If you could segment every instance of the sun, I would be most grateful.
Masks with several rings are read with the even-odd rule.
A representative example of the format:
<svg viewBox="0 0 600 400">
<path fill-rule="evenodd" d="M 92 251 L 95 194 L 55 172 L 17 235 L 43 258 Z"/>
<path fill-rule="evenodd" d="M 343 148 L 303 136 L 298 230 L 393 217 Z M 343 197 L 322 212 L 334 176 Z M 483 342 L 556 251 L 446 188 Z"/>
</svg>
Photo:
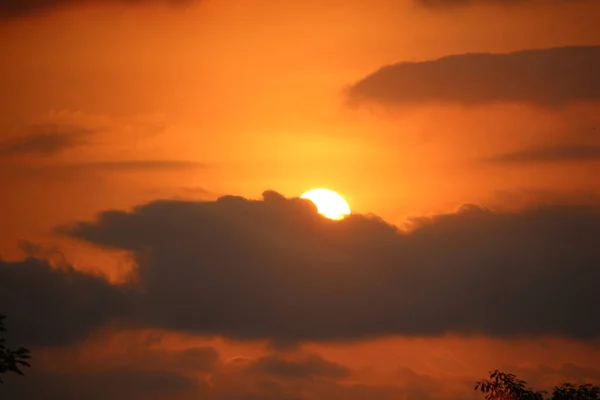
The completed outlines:
<svg viewBox="0 0 600 400">
<path fill-rule="evenodd" d="M 332 220 L 340 220 L 351 213 L 350 207 L 343 197 L 331 190 L 321 188 L 317 188 L 308 191 L 301 195 L 301 198 L 310 200 L 317 207 L 318 213 Z"/>
</svg>

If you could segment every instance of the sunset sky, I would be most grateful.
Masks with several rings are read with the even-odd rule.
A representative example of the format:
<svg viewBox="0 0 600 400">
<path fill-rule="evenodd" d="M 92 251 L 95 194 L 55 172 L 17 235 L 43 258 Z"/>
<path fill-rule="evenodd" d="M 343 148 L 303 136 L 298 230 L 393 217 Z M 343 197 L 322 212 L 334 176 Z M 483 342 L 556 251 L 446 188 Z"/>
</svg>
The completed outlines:
<svg viewBox="0 0 600 400">
<path fill-rule="evenodd" d="M 406 400 L 481 400 L 472 385 L 495 368 L 514 373 L 542 390 L 565 381 L 600 383 L 600 29 L 600 0 L 0 0 L 0 312 L 6 313 L 9 344 L 28 346 L 34 357 L 25 377 L 6 375 L 0 397 L 9 399 Z M 337 222 L 325 218 L 301 194 L 314 187 L 335 190 L 348 201 L 353 214 Z"/>
</svg>

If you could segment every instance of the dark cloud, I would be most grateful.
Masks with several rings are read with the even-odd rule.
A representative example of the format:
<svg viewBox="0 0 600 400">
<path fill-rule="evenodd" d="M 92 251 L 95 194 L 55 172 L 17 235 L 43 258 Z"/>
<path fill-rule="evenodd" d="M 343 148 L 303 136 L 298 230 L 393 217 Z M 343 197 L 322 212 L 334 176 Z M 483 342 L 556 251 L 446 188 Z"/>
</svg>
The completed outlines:
<svg viewBox="0 0 600 400">
<path fill-rule="evenodd" d="M 445 9 L 466 6 L 476 4 L 489 4 L 507 6 L 511 6 L 528 3 L 562 3 L 571 2 L 574 0 L 550 0 L 552 1 L 544 0 L 414 0 L 419 4 L 427 8 L 440 9 Z M 578 0 L 582 2 L 587 0 Z"/>
<path fill-rule="evenodd" d="M 210 400 L 242 399 L 253 400 L 280 400 L 337 399 L 360 400 L 410 398 L 410 394 L 395 386 L 374 386 L 351 383 L 347 379 L 356 379 L 355 372 L 342 365 L 328 361 L 316 355 L 297 355 L 291 358 L 285 357 L 280 354 L 276 354 L 256 359 L 237 359 L 230 363 L 221 365 L 211 376 L 211 388 L 203 393 L 202 398 Z M 431 387 L 434 391 L 439 385 Z M 421 397 L 426 400 L 430 397 Z"/>
<path fill-rule="evenodd" d="M 546 365 L 528 366 L 523 366 L 507 365 L 502 367 L 502 370 L 511 372 L 528 382 L 534 388 L 539 389 L 552 390 L 552 387 L 563 382 L 570 382 L 576 384 L 591 383 L 600 382 L 600 371 L 596 369 L 571 363 L 566 363 L 557 368 L 553 366 Z"/>
<path fill-rule="evenodd" d="M 384 334 L 437 335 L 447 332 L 480 332 L 496 336 L 553 334 L 584 338 L 596 337 L 600 331 L 600 321 L 585 317 L 600 307 L 594 296 L 594 284 L 599 278 L 600 251 L 594 240 L 600 233 L 600 206 L 547 206 L 521 213 L 499 213 L 473 206 L 465 206 L 456 213 L 414 221 L 415 229 L 410 233 L 403 233 L 381 220 L 355 215 L 337 223 L 318 217 L 311 203 L 298 199 L 288 199 L 268 191 L 263 201 L 252 201 L 230 195 L 213 202 L 158 201 L 136 208 L 131 212 L 111 211 L 103 213 L 96 222 L 80 223 L 67 229 L 72 236 L 100 245 L 130 250 L 136 254 L 139 264 L 139 279 L 145 294 L 136 315 L 148 325 L 241 338 L 270 338 L 276 340 L 313 340 L 375 336 Z"/>
<path fill-rule="evenodd" d="M 325 360 L 315 355 L 295 355 L 295 362 L 278 355 L 270 355 L 262 358 L 212 364 L 207 374 L 197 374 L 197 370 L 163 362 L 183 352 L 176 351 L 144 349 L 133 343 L 134 351 L 111 347 L 109 360 L 102 359 L 98 365 L 79 365 L 79 359 L 72 356 L 72 349 L 60 349 L 50 352 L 36 351 L 36 362 L 45 368 L 32 368 L 24 378 L 16 376 L 6 380 L 2 392 L 6 397 L 24 400 L 46 398 L 67 399 L 109 399 L 113 400 L 164 399 L 248 400 L 253 399 L 260 400 L 347 399 L 351 400 L 392 399 L 404 394 L 402 387 L 382 387 L 342 383 L 338 379 L 347 377 L 349 371 L 346 367 Z M 65 361 L 59 368 L 69 363 L 71 368 L 64 372 L 50 370 L 57 358 Z M 125 366 L 111 367 L 116 356 L 118 362 L 128 355 Z M 82 347 L 79 351 L 85 352 L 88 348 Z M 199 354 L 200 358 L 206 358 L 206 354 Z M 440 387 L 434 384 L 431 389 Z"/>
<path fill-rule="evenodd" d="M 600 233 L 600 206 L 543 206 L 519 213 L 495 212 L 468 204 L 455 213 L 413 220 L 414 230 L 402 233 L 378 218 L 354 215 L 336 223 L 318 216 L 311 202 L 287 198 L 269 191 L 260 202 L 230 195 L 214 201 L 156 201 L 128 211 L 106 211 L 95 222 L 81 222 L 60 231 L 101 246 L 130 250 L 138 262 L 136 287 L 115 287 L 98 278 L 67 271 L 54 271 L 38 260 L 0 264 L 0 287 L 7 313 L 29 341 L 62 342 L 79 337 L 115 317 L 138 326 L 162 328 L 242 339 L 267 338 L 275 342 L 290 343 L 307 340 L 353 339 L 386 335 L 439 335 L 450 332 L 465 334 L 480 333 L 500 337 L 520 335 L 559 335 L 582 339 L 597 338 L 600 333 L 600 320 L 588 317 L 600 311 L 594 287 L 600 278 L 600 249 L 596 244 Z"/>
<path fill-rule="evenodd" d="M 8 19 L 40 14 L 62 8 L 79 5 L 94 4 L 119 4 L 136 6 L 151 3 L 164 3 L 176 5 L 190 4 L 194 0 L 0 0 L 0 18 Z"/>
<path fill-rule="evenodd" d="M 503 163 L 527 163 L 550 162 L 588 161 L 591 160 L 600 160 L 600 146 L 588 145 L 565 145 L 561 146 L 550 146 L 528 149 L 502 154 L 492 158 L 489 161 Z"/>
<path fill-rule="evenodd" d="M 555 371 L 561 375 L 567 377 L 567 381 L 573 382 L 573 381 L 596 382 L 600 382 L 600 371 L 592 368 L 581 366 L 576 365 L 572 363 L 566 363 L 560 368 Z"/>
<path fill-rule="evenodd" d="M 600 102 L 600 75 L 596 73 L 600 68 L 600 46 L 581 46 L 544 49 L 526 50 L 504 54 L 472 53 L 453 55 L 434 60 L 418 62 L 403 62 L 383 67 L 353 85 L 348 92 L 350 102 L 374 102 L 399 105 L 415 105 L 429 103 L 450 103 L 466 105 L 477 105 L 507 102 L 517 102 L 546 107 L 561 107 L 574 102 Z"/>
<path fill-rule="evenodd" d="M 168 362 L 163 362 L 164 366 L 171 364 L 173 369 L 180 369 L 184 371 L 202 371 L 207 372 L 212 370 L 217 362 L 219 357 L 219 355 L 213 347 L 196 347 L 177 352 L 168 357 Z"/>
<path fill-rule="evenodd" d="M 435 390 L 434 388 L 441 389 L 445 383 L 429 375 L 420 374 L 409 368 L 401 367 L 397 369 L 396 379 L 398 384 L 402 386 L 409 399 L 428 399 L 432 398 Z"/>
<path fill-rule="evenodd" d="M 53 246 L 49 247 L 37 243 L 22 239 L 18 241 L 18 246 L 23 252 L 27 257 L 48 260 L 54 258 L 54 259 L 59 258 L 61 265 L 65 266 L 68 265 L 65 258 L 63 253 L 58 248 Z"/>
<path fill-rule="evenodd" d="M 433 8 L 445 8 L 452 7 L 469 5 L 475 3 L 481 3 L 504 4 L 516 4 L 535 0 L 481 0 L 477 1 L 469 0 L 414 0 L 418 3 L 423 6 Z"/>
<path fill-rule="evenodd" d="M 595 205 L 600 204 L 600 195 L 599 191 L 592 188 L 577 189 L 571 190 L 555 190 L 542 187 L 530 187 L 511 190 L 500 190 L 494 191 L 484 203 L 492 205 L 494 209 L 506 211 L 514 211 L 534 207 L 543 204 L 549 205 L 553 204 L 572 205 Z"/>
<path fill-rule="evenodd" d="M 195 382 L 184 376 L 173 372 L 159 371 L 148 371 L 125 368 L 120 368 L 108 371 L 63 374 L 59 373 L 37 372 L 33 369 L 27 373 L 26 378 L 16 377 L 6 381 L 2 388 L 3 395 L 8 399 L 19 399 L 26 400 L 49 399 L 75 400 L 86 399 L 92 400 L 119 399 L 134 400 L 163 398 L 178 399 L 182 395 L 189 395 L 194 388 Z M 63 360 L 68 363 L 73 360 Z"/>
<path fill-rule="evenodd" d="M 12 336 L 28 346 L 43 345 L 66 345 L 84 337 L 107 322 L 127 313 L 126 308 L 131 301 L 125 299 L 125 294 L 118 288 L 111 285 L 101 277 L 85 275 L 68 268 L 54 269 L 45 261 L 29 257 L 26 261 L 12 262 L 0 260 L 0 304 L 3 312 L 9 316 L 9 340 Z"/>
<path fill-rule="evenodd" d="M 287 360 L 284 358 L 276 356 L 269 356 L 261 358 L 251 364 L 250 370 L 261 373 L 286 378 L 296 378 L 303 379 L 316 377 L 321 378 L 341 379 L 347 377 L 350 371 L 342 365 L 330 362 L 316 355 L 312 355 L 299 360 Z"/>
<path fill-rule="evenodd" d="M 198 162 L 175 160 L 123 160 L 119 161 L 99 161 L 91 162 L 52 164 L 24 165 L 5 165 L 0 172 L 0 179 L 3 173 L 12 178 L 27 179 L 62 180 L 71 180 L 77 178 L 89 179 L 91 175 L 100 175 L 120 173 L 149 173 L 172 172 L 208 168 L 207 164 Z"/>
<path fill-rule="evenodd" d="M 89 137 L 96 132 L 86 128 L 70 126 L 54 125 L 41 125 L 34 127 L 27 135 L 6 139 L 0 142 L 0 157 L 11 157 L 30 154 L 44 156 L 52 156 L 72 148 L 88 144 L 90 144 Z"/>
<path fill-rule="evenodd" d="M 62 165 L 57 165 L 56 168 L 63 168 L 83 171 L 118 172 L 146 171 L 177 170 L 203 168 L 207 166 L 206 164 L 195 162 L 171 160 L 129 160 L 125 161 L 109 161 L 93 162 Z"/>
</svg>

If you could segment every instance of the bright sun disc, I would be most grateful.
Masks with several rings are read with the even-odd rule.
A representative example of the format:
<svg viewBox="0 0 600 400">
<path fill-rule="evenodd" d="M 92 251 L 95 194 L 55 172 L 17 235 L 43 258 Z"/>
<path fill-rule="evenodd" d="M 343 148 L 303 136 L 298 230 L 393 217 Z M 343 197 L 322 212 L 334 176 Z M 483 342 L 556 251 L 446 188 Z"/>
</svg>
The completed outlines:
<svg viewBox="0 0 600 400">
<path fill-rule="evenodd" d="M 335 192 L 327 189 L 318 188 L 310 190 L 304 193 L 301 198 L 310 200 L 317 207 L 318 213 L 330 219 L 337 220 L 343 219 L 346 215 L 350 215 L 351 211 L 349 206 L 342 196 Z"/>
</svg>

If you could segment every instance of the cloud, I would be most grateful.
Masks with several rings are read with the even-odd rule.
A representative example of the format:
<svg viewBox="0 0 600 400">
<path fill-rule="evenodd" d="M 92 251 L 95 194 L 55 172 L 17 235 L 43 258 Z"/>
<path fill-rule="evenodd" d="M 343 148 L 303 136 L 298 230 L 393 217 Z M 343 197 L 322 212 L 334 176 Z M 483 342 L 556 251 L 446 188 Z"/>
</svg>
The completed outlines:
<svg viewBox="0 0 600 400">
<path fill-rule="evenodd" d="M 224 400 L 253 399 L 259 400 L 306 399 L 320 400 L 331 399 L 431 399 L 440 400 L 462 398 L 480 399 L 481 395 L 473 391 L 473 382 L 484 377 L 488 362 L 499 362 L 494 346 L 485 348 L 484 362 L 478 367 L 457 368 L 448 375 L 446 359 L 438 355 L 456 350 L 450 340 L 425 342 L 429 349 L 417 343 L 406 344 L 424 357 L 403 358 L 397 348 L 392 348 L 384 358 L 394 360 L 387 368 L 379 369 L 384 362 L 380 352 L 359 350 L 361 367 L 353 369 L 337 362 L 303 350 L 292 353 L 268 353 L 251 358 L 224 359 L 212 348 L 185 348 L 181 350 L 145 343 L 146 331 L 97 336 L 94 340 L 75 347 L 52 349 L 34 349 L 35 363 L 25 377 L 12 376 L 7 378 L 2 388 L 6 397 L 25 400 L 44 398 L 77 399 L 83 398 L 124 400 L 154 398 Z M 595 365 L 533 363 L 529 346 L 523 355 L 522 342 L 513 343 L 501 342 L 502 360 L 518 361 L 519 367 L 509 364 L 500 369 L 526 379 L 535 389 L 544 389 L 561 382 L 597 382 L 599 373 Z M 467 344 L 462 349 L 467 352 L 451 355 L 464 360 L 482 359 L 468 355 L 478 348 L 476 340 L 462 339 Z M 431 357 L 441 363 L 427 375 L 405 365 L 420 365 Z M 175 363 L 183 355 L 195 362 L 191 365 Z M 572 342 L 560 358 L 575 346 Z M 377 383 L 369 376 L 377 372 Z M 176 341 L 177 349 L 186 342 Z M 539 348 L 550 344 L 540 341 Z M 347 351 L 352 352 L 356 348 L 349 346 Z M 384 386 L 381 381 L 392 383 Z M 66 361 L 57 364 L 57 359 Z M 475 349 L 468 347 L 475 343 Z"/>
<path fill-rule="evenodd" d="M 69 268 L 59 270 L 52 267 L 48 262 L 33 258 L 17 262 L 0 261 L 0 302 L 3 312 L 9 316 L 9 340 L 13 337 L 29 346 L 42 345 L 63 345 L 70 344 L 86 336 L 106 323 L 128 313 L 125 310 L 130 302 L 120 288 L 111 285 L 101 277 L 86 275 Z"/>
<path fill-rule="evenodd" d="M 193 354 L 193 348 L 177 351 L 167 348 L 155 349 L 136 343 L 115 343 L 104 337 L 94 346 L 89 343 L 76 348 L 46 349 L 36 349 L 36 364 L 24 378 L 16 376 L 7 379 L 3 387 L 3 393 L 9 398 L 29 400 L 43 398 L 78 399 L 101 399 L 128 400 L 158 398 L 179 399 L 236 400 L 240 399 L 273 400 L 330 399 L 334 398 L 353 399 L 386 399 L 402 393 L 401 388 L 391 386 L 386 388 L 342 382 L 338 378 L 346 378 L 351 370 L 341 365 L 326 360 L 315 354 L 269 354 L 261 357 L 230 361 L 221 359 L 199 374 L 197 369 L 189 369 L 185 366 L 164 361 L 176 359 L 182 353 Z M 213 348 L 205 354 L 199 354 L 200 358 L 219 356 Z M 66 360 L 57 366 L 56 359 Z"/>
<path fill-rule="evenodd" d="M 488 339 L 451 338 L 407 340 L 400 339 L 386 340 L 378 343 L 338 345 L 324 350 L 326 358 L 313 346 L 282 353 L 269 351 L 261 346 L 252 346 L 253 357 L 223 357 L 224 353 L 244 354 L 247 350 L 224 348 L 221 356 L 213 347 L 184 347 L 190 338 L 172 333 L 142 330 L 107 331 L 75 346 L 56 348 L 33 348 L 34 364 L 25 377 L 7 376 L 1 392 L 8 398 L 28 400 L 41 398 L 134 400 L 151 398 L 225 400 L 251 399 L 262 400 L 314 400 L 337 399 L 361 400 L 406 398 L 427 400 L 480 399 L 481 395 L 473 391 L 473 381 L 485 377 L 488 369 L 497 367 L 525 379 L 536 389 L 546 389 L 561 382 L 598 382 L 599 373 L 594 348 L 587 343 L 560 340 L 508 341 L 492 341 Z M 562 351 L 549 353 L 547 349 L 557 347 Z M 561 365 L 565 358 L 576 362 Z M 203 339 L 195 337 L 194 344 Z"/>
<path fill-rule="evenodd" d="M 547 0 L 542 1 L 540 0 L 414 0 L 419 4 L 425 7 L 435 9 L 444 9 L 467 6 L 474 4 L 490 4 L 506 6 L 506 4 L 510 6 L 527 3 L 542 3 L 540 2 L 548 3 Z M 552 3 L 565 3 L 573 0 L 553 0 Z"/>
<path fill-rule="evenodd" d="M 502 370 L 511 372 L 525 380 L 533 387 L 537 389 L 551 389 L 555 386 L 564 382 L 570 382 L 575 384 L 592 383 L 600 382 L 600 370 L 584 366 L 577 365 L 572 363 L 566 363 L 557 368 L 547 365 L 523 366 L 508 365 L 502 367 Z"/>
<path fill-rule="evenodd" d="M 341 379 L 347 377 L 349 373 L 349 369 L 341 365 L 325 360 L 319 356 L 314 355 L 298 360 L 287 360 L 284 358 L 272 355 L 260 358 L 251 364 L 250 369 L 255 372 L 287 378 L 296 378 L 303 379 L 316 377 L 321 378 Z"/>
<path fill-rule="evenodd" d="M 576 46 L 556 48 L 525 50 L 506 54 L 472 53 L 451 55 L 434 60 L 415 62 L 401 62 L 383 67 L 352 85 L 348 91 L 350 103 L 372 102 L 390 105 L 416 105 L 432 103 L 457 104 L 471 106 L 498 103 L 515 102 L 544 107 L 562 107 L 575 102 L 600 102 L 600 76 L 594 72 L 600 69 L 600 46 Z"/>
<path fill-rule="evenodd" d="M 32 369 L 22 381 L 18 378 L 9 380 L 3 386 L 3 392 L 9 398 L 28 400 L 44 398 L 71 400 L 87 399 L 91 400 L 118 399 L 124 399 L 131 400 L 155 398 L 159 396 L 166 396 L 177 399 L 179 395 L 188 394 L 194 389 L 195 383 L 191 379 L 177 373 L 164 371 L 148 371 L 125 368 L 106 371 L 62 374 L 58 373 L 41 373 Z"/>
<path fill-rule="evenodd" d="M 73 163 L 61 163 L 30 165 L 6 165 L 3 170 L 8 176 L 13 178 L 17 177 L 21 179 L 67 179 L 82 178 L 89 179 L 90 175 L 99 174 L 134 173 L 144 173 L 173 172 L 198 169 L 208 168 L 208 164 L 198 162 L 177 160 L 121 160 L 117 161 L 100 161 Z"/>
<path fill-rule="evenodd" d="M 138 257 L 140 282 L 147 294 L 138 317 L 153 326 L 241 338 L 269 338 L 275 340 L 312 340 L 367 337 L 386 334 L 437 335 L 449 332 L 480 332 L 496 336 L 553 334 L 584 338 L 598 336 L 600 323 L 576 311 L 597 308 L 591 284 L 600 277 L 595 265 L 600 261 L 600 252 L 593 243 L 600 231 L 600 206 L 549 206 L 517 214 L 499 213 L 473 206 L 465 206 L 456 213 L 415 220 L 413 232 L 403 233 L 381 220 L 357 215 L 335 224 L 318 216 L 311 203 L 298 199 L 288 199 L 269 191 L 261 202 L 228 195 L 213 202 L 158 201 L 136 208 L 133 212 L 109 211 L 101 214 L 96 222 L 83 222 L 67 229 L 72 236 L 100 245 L 132 251 Z"/>
<path fill-rule="evenodd" d="M 312 399 L 316 400 L 327 399 L 370 400 L 375 399 L 392 399 L 404 397 L 402 389 L 394 386 L 381 386 L 361 384 L 352 384 L 342 383 L 334 379 L 322 379 L 316 376 L 276 376 L 258 372 L 253 368 L 253 364 L 261 359 L 251 362 L 247 365 L 242 365 L 237 368 L 225 368 L 214 374 L 210 379 L 215 385 L 202 393 L 202 398 L 210 400 L 232 400 L 236 399 L 261 400 L 304 400 Z"/>
<path fill-rule="evenodd" d="M 600 237 L 600 206 L 544 206 L 517 213 L 496 212 L 468 204 L 454 213 L 412 220 L 412 231 L 403 232 L 375 217 L 355 215 L 337 223 L 318 216 L 312 203 L 299 199 L 287 199 L 275 192 L 266 192 L 262 201 L 227 195 L 215 201 L 157 201 L 126 211 L 104 211 L 96 221 L 78 223 L 61 229 L 61 233 L 93 244 L 132 252 L 138 264 L 136 286 L 112 287 L 103 280 L 69 271 L 55 271 L 42 261 L 28 260 L 19 264 L 3 262 L 0 269 L 0 290 L 8 307 L 5 311 L 28 341 L 64 343 L 82 336 L 113 319 L 139 326 L 203 334 L 214 334 L 236 339 L 267 339 L 277 343 L 363 338 L 396 335 L 486 334 L 497 337 L 556 335 L 580 339 L 598 338 L 600 331 L 600 320 L 587 317 L 600 311 L 595 294 L 595 284 L 600 278 L 600 253 L 595 238 Z"/>
<path fill-rule="evenodd" d="M 72 6 L 89 4 L 91 2 L 86 0 L 0 0 L 0 18 L 8 19 L 40 14 L 58 9 Z M 165 3 L 177 5 L 188 4 L 193 0 L 92 0 L 91 3 L 104 4 L 142 5 L 152 3 Z"/>
<path fill-rule="evenodd" d="M 342 399 L 355 400 L 405 398 L 402 388 L 394 386 L 377 386 L 357 383 L 356 371 L 351 370 L 345 366 L 325 359 L 315 354 L 306 354 L 302 353 L 292 356 L 276 353 L 253 359 L 237 359 L 228 363 L 224 363 L 212 373 L 211 380 L 212 386 L 202 393 L 202 398 L 210 400 L 246 399 L 267 400 Z M 351 376 L 354 383 L 349 382 Z"/>
<path fill-rule="evenodd" d="M 211 347 L 193 347 L 195 348 L 190 348 L 177 352 L 171 355 L 167 354 L 166 360 L 161 363 L 164 365 L 170 366 L 174 369 L 178 369 L 189 372 L 192 371 L 197 372 L 199 371 L 204 372 L 208 372 L 213 370 L 218 360 L 219 356 L 215 349 Z"/>
<path fill-rule="evenodd" d="M 588 188 L 569 190 L 562 190 L 550 189 L 547 187 L 523 187 L 517 189 L 493 191 L 491 195 L 484 202 L 497 210 L 513 212 L 538 206 L 542 204 L 549 205 L 556 204 L 580 206 L 585 204 L 591 206 L 600 204 L 600 193 L 592 188 Z"/>
<path fill-rule="evenodd" d="M 203 168 L 208 165 L 202 163 L 186 161 L 168 160 L 126 160 L 124 161 L 105 161 L 57 165 L 56 168 L 61 168 L 74 169 L 82 171 L 115 172 L 153 171 L 176 170 L 183 170 L 188 169 Z"/>
<path fill-rule="evenodd" d="M 96 131 L 86 128 L 74 126 L 68 126 L 48 124 L 35 126 L 27 135 L 6 139 L 0 142 L 0 157 L 11 157 L 30 154 L 42 156 L 54 156 L 66 150 L 85 145 L 90 144 L 89 139 Z"/>
<path fill-rule="evenodd" d="M 600 160 L 600 146 L 588 145 L 562 145 L 554 146 L 539 147 L 501 154 L 490 159 L 491 162 L 506 163 L 525 163 L 562 162 Z"/>
</svg>

